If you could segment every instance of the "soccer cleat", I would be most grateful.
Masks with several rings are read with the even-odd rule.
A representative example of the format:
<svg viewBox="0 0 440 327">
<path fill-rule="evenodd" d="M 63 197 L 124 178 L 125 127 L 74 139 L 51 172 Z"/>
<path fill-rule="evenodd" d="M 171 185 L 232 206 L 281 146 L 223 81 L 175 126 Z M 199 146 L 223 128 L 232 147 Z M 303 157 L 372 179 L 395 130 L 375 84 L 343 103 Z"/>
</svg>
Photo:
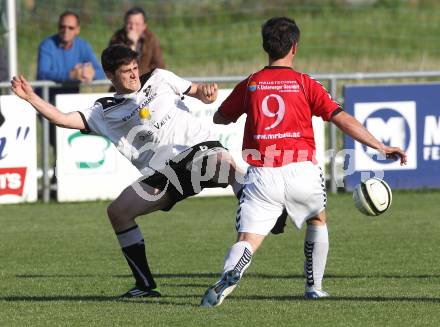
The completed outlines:
<svg viewBox="0 0 440 327">
<path fill-rule="evenodd" d="M 162 294 L 158 291 L 153 289 L 146 289 L 136 286 L 131 289 L 125 293 L 120 296 L 119 298 L 134 298 L 153 297 L 160 297 L 161 295 Z"/>
<path fill-rule="evenodd" d="M 215 284 L 208 288 L 203 297 L 201 302 L 201 306 L 208 307 L 214 307 L 219 305 L 223 302 L 224 298 L 232 292 L 237 285 L 240 279 L 240 272 L 236 270 L 230 270 L 223 275 L 222 279 Z"/>
<path fill-rule="evenodd" d="M 274 226 L 271 231 L 272 234 L 280 234 L 284 232 L 284 229 L 286 225 L 287 216 L 287 212 L 285 208 L 282 213 L 278 218 L 275 225 Z"/>
<path fill-rule="evenodd" d="M 318 290 L 313 287 L 306 287 L 305 291 L 304 296 L 306 299 L 318 299 L 327 297 L 331 296 L 328 293 L 322 290 Z"/>
</svg>

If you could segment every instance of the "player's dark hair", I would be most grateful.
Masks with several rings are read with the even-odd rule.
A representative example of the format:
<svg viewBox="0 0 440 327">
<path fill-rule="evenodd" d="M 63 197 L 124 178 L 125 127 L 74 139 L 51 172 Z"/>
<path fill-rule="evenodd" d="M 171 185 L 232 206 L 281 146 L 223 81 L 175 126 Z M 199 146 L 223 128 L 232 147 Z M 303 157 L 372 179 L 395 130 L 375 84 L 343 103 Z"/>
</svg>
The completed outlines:
<svg viewBox="0 0 440 327">
<path fill-rule="evenodd" d="M 133 60 L 137 60 L 138 56 L 138 53 L 125 45 L 117 44 L 108 47 L 103 50 L 101 57 L 101 63 L 104 71 L 114 73 L 121 66 L 130 64 Z"/>
<path fill-rule="evenodd" d="M 60 25 L 62 20 L 65 18 L 63 17 L 71 16 L 75 17 L 77 22 L 77 25 L 80 26 L 80 19 L 78 14 L 72 11 L 71 11 L 67 10 L 69 11 L 64 11 L 59 17 L 58 21 L 58 25 Z"/>
<path fill-rule="evenodd" d="M 142 8 L 138 7 L 134 7 L 132 8 L 126 12 L 124 18 L 124 22 L 127 22 L 129 16 L 140 14 L 142 14 L 145 22 L 147 19 L 145 11 Z"/>
<path fill-rule="evenodd" d="M 284 17 L 273 17 L 263 24 L 262 29 L 263 48 L 268 54 L 271 59 L 276 60 L 285 57 L 294 44 L 298 43 L 300 36 L 300 31 L 294 20 Z"/>
</svg>

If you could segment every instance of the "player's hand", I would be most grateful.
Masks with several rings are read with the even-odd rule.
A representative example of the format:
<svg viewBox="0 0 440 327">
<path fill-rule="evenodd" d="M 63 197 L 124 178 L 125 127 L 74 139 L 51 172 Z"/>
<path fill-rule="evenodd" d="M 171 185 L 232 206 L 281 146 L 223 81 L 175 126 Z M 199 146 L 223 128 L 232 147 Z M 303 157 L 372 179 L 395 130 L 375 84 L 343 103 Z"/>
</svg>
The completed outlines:
<svg viewBox="0 0 440 327">
<path fill-rule="evenodd" d="M 29 101 L 35 94 L 33 89 L 26 79 L 21 75 L 17 76 L 14 76 L 12 80 L 11 81 L 11 90 L 19 97 L 24 100 Z"/>
<path fill-rule="evenodd" d="M 390 160 L 395 160 L 395 161 L 400 159 L 400 164 L 402 165 L 406 165 L 407 161 L 407 155 L 401 148 L 397 147 L 383 146 L 383 147 L 378 150 L 384 154 L 385 154 L 386 158 Z"/>
<path fill-rule="evenodd" d="M 207 104 L 214 102 L 217 98 L 218 92 L 218 87 L 216 83 L 207 83 L 205 84 L 199 84 L 197 89 L 198 97 L 201 101 Z"/>
<path fill-rule="evenodd" d="M 133 29 L 131 29 L 127 31 L 127 38 L 131 41 L 133 46 L 132 49 L 135 50 L 136 48 L 137 43 L 141 35 L 135 30 Z"/>
<path fill-rule="evenodd" d="M 85 82 L 90 82 L 92 81 L 95 74 L 95 71 L 91 63 L 89 62 L 82 64 L 82 80 Z"/>
</svg>

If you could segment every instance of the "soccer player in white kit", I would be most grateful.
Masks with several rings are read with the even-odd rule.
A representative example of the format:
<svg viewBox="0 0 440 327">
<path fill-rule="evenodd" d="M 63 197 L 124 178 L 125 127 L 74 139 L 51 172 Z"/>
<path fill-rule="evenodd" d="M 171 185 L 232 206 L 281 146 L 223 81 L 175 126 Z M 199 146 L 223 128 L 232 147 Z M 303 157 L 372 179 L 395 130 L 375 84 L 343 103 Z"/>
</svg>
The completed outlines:
<svg viewBox="0 0 440 327">
<path fill-rule="evenodd" d="M 322 290 L 322 282 L 329 246 L 325 212 L 326 202 L 325 183 L 322 172 L 315 159 L 315 146 L 312 122 L 313 115 L 334 123 L 344 132 L 358 141 L 379 151 L 394 159 L 400 158 L 402 164 L 406 163 L 406 155 L 401 149 L 386 146 L 373 137 L 354 117 L 342 111 L 339 104 L 333 101 L 322 85 L 307 75 L 292 69 L 293 59 L 296 53 L 300 32 L 295 22 L 289 18 L 277 17 L 269 20 L 262 26 L 263 48 L 268 53 L 269 65 L 240 82 L 214 115 L 214 122 L 220 124 L 228 124 L 235 121 L 243 114 L 247 115 L 243 140 L 243 157 L 249 164 L 247 175 L 248 179 L 241 196 L 236 218 L 236 226 L 238 233 L 238 241 L 230 248 L 225 258 L 223 272 L 219 281 L 207 289 L 200 305 L 209 307 L 220 305 L 225 297 L 233 290 L 249 265 L 253 255 L 275 223 L 282 210 L 286 209 L 294 224 L 300 229 L 305 221 L 307 225 L 304 246 L 305 298 L 313 299 L 325 297 L 329 294 Z"/>
<path fill-rule="evenodd" d="M 112 97 L 98 99 L 92 107 L 68 113 L 63 113 L 36 95 L 27 81 L 21 76 L 14 77 L 12 81 L 12 90 L 16 95 L 30 103 L 40 114 L 59 127 L 78 129 L 85 133 L 108 137 L 116 147 L 142 174 L 143 178 L 125 189 L 107 208 L 108 216 L 119 241 L 123 253 L 136 281 L 135 287 L 124 293 L 121 297 L 157 297 L 161 295 L 158 291 L 147 261 L 143 236 L 135 221 L 136 217 L 158 210 L 169 211 L 175 203 L 199 192 L 206 187 L 224 187 L 230 184 L 236 193 L 242 186 L 236 182 L 235 165 L 229 154 L 212 133 L 209 127 L 191 115 L 182 100 L 186 94 L 207 103 L 215 101 L 217 94 L 217 84 L 198 84 L 185 80 L 166 70 L 158 69 L 139 77 L 136 52 L 124 46 L 115 45 L 103 50 L 101 60 L 106 76 L 110 79 L 117 93 Z"/>
</svg>

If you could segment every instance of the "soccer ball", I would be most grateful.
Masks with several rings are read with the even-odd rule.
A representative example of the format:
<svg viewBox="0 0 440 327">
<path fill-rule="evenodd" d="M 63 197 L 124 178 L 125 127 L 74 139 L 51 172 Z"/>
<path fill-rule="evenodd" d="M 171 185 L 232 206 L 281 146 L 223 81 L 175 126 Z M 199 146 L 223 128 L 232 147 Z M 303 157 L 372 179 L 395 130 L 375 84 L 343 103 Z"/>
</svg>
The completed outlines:
<svg viewBox="0 0 440 327">
<path fill-rule="evenodd" d="M 392 200 L 392 194 L 391 189 L 388 184 L 384 181 L 378 178 L 370 178 L 365 181 L 358 184 L 353 192 L 353 199 L 355 203 L 356 208 L 361 212 L 366 215 L 371 216 L 377 216 L 383 213 L 391 206 Z"/>
</svg>

